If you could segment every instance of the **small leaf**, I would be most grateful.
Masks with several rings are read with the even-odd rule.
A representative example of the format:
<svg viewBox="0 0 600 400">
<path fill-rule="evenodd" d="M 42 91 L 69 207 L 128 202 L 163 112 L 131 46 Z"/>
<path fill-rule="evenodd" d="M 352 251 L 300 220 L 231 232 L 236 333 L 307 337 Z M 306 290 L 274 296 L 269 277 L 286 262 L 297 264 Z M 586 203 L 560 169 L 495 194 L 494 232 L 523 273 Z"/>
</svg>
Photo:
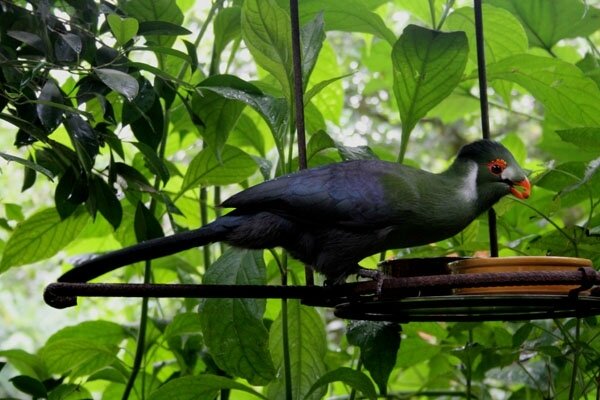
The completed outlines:
<svg viewBox="0 0 600 400">
<path fill-rule="evenodd" d="M 249 387 L 226 377 L 207 374 L 195 376 L 190 376 L 174 379 L 169 381 L 150 394 L 148 400 L 211 400 L 215 398 L 221 389 L 239 390 L 248 393 L 258 398 L 267 400 L 268 399 L 250 387 Z"/>
<path fill-rule="evenodd" d="M 122 207 L 120 202 L 117 198 L 115 191 L 101 178 L 95 175 L 91 175 L 89 183 L 89 193 L 86 204 L 91 215 L 94 216 L 98 210 L 108 222 L 112 225 L 115 230 L 119 227 L 122 219 L 123 213 Z"/>
<path fill-rule="evenodd" d="M 413 25 L 409 25 L 395 44 L 392 53 L 394 72 L 394 92 L 397 101 L 402 122 L 402 137 L 400 155 L 399 160 L 403 159 L 411 132 L 417 123 L 430 110 L 450 94 L 459 83 L 466 65 L 468 54 L 468 42 L 464 32 L 453 32 L 447 33 L 435 31 Z"/>
<path fill-rule="evenodd" d="M 135 119 L 130 125 L 136 139 L 148 146 L 155 152 L 162 140 L 164 128 L 164 115 L 162 106 L 159 98 L 155 94 L 154 89 L 150 89 L 144 95 L 148 100 L 144 100 L 141 96 L 136 97 L 140 102 L 129 105 L 123 105 L 124 118 L 135 118 Z M 153 100 L 149 108 L 144 110 L 147 106 L 150 100 Z M 130 110 L 135 109 L 135 112 Z"/>
<path fill-rule="evenodd" d="M 316 63 L 325 38 L 323 14 L 319 12 L 312 21 L 302 27 L 300 33 L 301 51 L 302 49 L 301 63 L 303 90 L 305 90 Z"/>
<path fill-rule="evenodd" d="M 97 136 L 88 122 L 78 115 L 71 112 L 64 120 L 64 125 L 67 131 L 75 149 L 79 159 L 86 172 L 89 172 L 93 168 L 96 155 L 99 153 L 99 144 Z"/>
<path fill-rule="evenodd" d="M 10 30 L 6 32 L 8 36 L 20 41 L 26 44 L 43 53 L 45 52 L 45 48 L 43 44 L 42 40 L 38 35 L 24 31 Z"/>
<path fill-rule="evenodd" d="M 200 334 L 202 330 L 201 317 L 196 313 L 189 312 L 187 313 L 183 313 L 177 314 L 165 329 L 163 336 L 167 342 L 177 336 Z"/>
<path fill-rule="evenodd" d="M 138 148 L 142 154 L 146 162 L 148 167 L 155 175 L 159 176 L 164 183 L 168 182 L 170 178 L 170 174 L 168 169 L 163 161 L 159 158 L 154 149 L 147 145 L 143 143 L 132 142 L 132 144 Z"/>
<path fill-rule="evenodd" d="M 0 264 L 0 273 L 11 267 L 33 263 L 51 257 L 75 239 L 89 220 L 89 216 L 84 213 L 77 213 L 62 221 L 55 209 L 46 209 L 35 214 L 18 225 L 6 244 L 2 260 Z"/>
<path fill-rule="evenodd" d="M 307 145 L 307 159 L 309 160 L 319 153 L 320 151 L 331 148 L 335 148 L 336 144 L 334 140 L 324 131 L 321 130 L 311 135 Z"/>
<path fill-rule="evenodd" d="M 139 89 L 139 85 L 136 79 L 129 75 L 121 71 L 113 69 L 103 68 L 96 68 L 95 72 L 99 79 L 110 88 L 116 92 L 122 95 L 130 101 L 131 101 L 137 96 Z"/>
<path fill-rule="evenodd" d="M 347 334 L 348 342 L 353 345 L 359 346 L 361 350 L 361 359 L 363 360 L 365 367 L 370 373 L 373 379 L 377 384 L 381 393 L 385 395 L 387 392 L 387 382 L 396 362 L 396 357 L 400 344 L 400 329 L 399 324 L 384 322 L 361 321 L 353 323 L 349 326 Z"/>
<path fill-rule="evenodd" d="M 88 192 L 87 181 L 84 176 L 77 175 L 71 166 L 60 179 L 56 187 L 54 196 L 56 209 L 60 216 L 64 220 L 74 213 L 79 205 L 83 203 L 88 198 Z"/>
<path fill-rule="evenodd" d="M 154 215 L 146 208 L 142 202 L 137 202 L 134 224 L 136 239 L 139 243 L 140 242 L 165 236 L 160 224 Z"/>
<path fill-rule="evenodd" d="M 43 361 L 38 355 L 31 354 L 21 349 L 12 349 L 8 350 L 0 350 L 0 357 L 8 361 L 12 367 L 23 375 L 34 377 L 42 381 L 48 378 L 49 374 Z"/>
<path fill-rule="evenodd" d="M 199 311 L 204 339 L 209 351 L 219 368 L 234 376 L 242 377 L 254 385 L 264 385 L 275 378 L 275 369 L 268 350 L 268 342 L 269 334 L 262 320 L 266 304 L 264 299 L 205 299 L 200 304 Z M 266 268 L 262 257 L 262 252 L 230 248 L 214 263 L 209 267 L 204 277 L 203 283 L 228 285 L 243 284 L 266 284 Z"/>
<path fill-rule="evenodd" d="M 134 18 L 126 18 L 122 19 L 116 14 L 109 14 L 107 17 L 107 21 L 114 36 L 119 46 L 122 46 L 130 40 L 136 35 L 138 31 L 139 25 L 138 21 Z"/>
<path fill-rule="evenodd" d="M 223 149 L 220 163 L 212 150 L 207 148 L 198 153 L 191 162 L 185 175 L 180 193 L 183 193 L 199 186 L 224 185 L 238 183 L 244 180 L 257 171 L 258 166 L 254 159 L 241 150 L 231 146 L 226 145 Z"/>
<path fill-rule="evenodd" d="M 377 394 L 371 381 L 364 373 L 345 367 L 341 367 L 337 369 L 326 373 L 317 380 L 313 385 L 311 389 L 306 395 L 307 399 L 311 394 L 322 386 L 326 386 L 331 383 L 339 381 L 344 383 L 356 390 L 360 391 L 369 399 L 377 399 Z"/>
<path fill-rule="evenodd" d="M 0 152 L 0 157 L 1 157 L 8 161 L 13 161 L 18 163 L 26 167 L 27 169 L 42 173 L 52 181 L 55 175 L 49 170 L 38 164 L 34 162 L 31 158 L 26 160 L 19 157 L 2 152 Z"/>
<path fill-rule="evenodd" d="M 192 33 L 192 32 L 180 25 L 179 25 L 165 21 L 157 21 L 143 21 L 139 23 L 138 35 L 149 36 L 155 35 L 160 36 L 172 36 L 187 35 Z"/>
<path fill-rule="evenodd" d="M 64 104 L 64 99 L 60 90 L 56 84 L 52 79 L 48 79 L 41 90 L 38 100 L 42 102 L 36 105 L 37 113 L 40 120 L 48 132 L 52 132 L 60 123 L 62 119 L 63 111 L 61 108 L 53 107 L 51 103 Z"/>
<path fill-rule="evenodd" d="M 214 33 L 213 54 L 214 59 L 213 64 L 218 65 L 221 54 L 227 45 L 232 41 L 240 37 L 241 35 L 241 25 L 240 21 L 241 15 L 241 7 L 231 7 L 227 8 L 222 8 L 215 18 L 213 26 Z"/>
<path fill-rule="evenodd" d="M 21 375 L 10 378 L 9 380 L 15 387 L 15 388 L 24 393 L 32 396 L 35 398 L 47 398 L 47 393 L 46 388 L 42 382 L 30 376 Z"/>
</svg>

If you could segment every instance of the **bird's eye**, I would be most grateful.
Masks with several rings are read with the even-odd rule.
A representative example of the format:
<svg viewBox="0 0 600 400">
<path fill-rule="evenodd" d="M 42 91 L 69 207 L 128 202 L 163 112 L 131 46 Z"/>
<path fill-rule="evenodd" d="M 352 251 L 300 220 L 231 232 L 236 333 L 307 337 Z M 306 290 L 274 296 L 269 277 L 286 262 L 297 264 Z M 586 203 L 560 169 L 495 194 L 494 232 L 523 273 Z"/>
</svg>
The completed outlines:
<svg viewBox="0 0 600 400">
<path fill-rule="evenodd" d="M 505 160 L 501 159 L 497 159 L 488 163 L 488 168 L 491 173 L 495 175 L 500 175 L 504 170 L 507 166 L 507 164 Z"/>
</svg>

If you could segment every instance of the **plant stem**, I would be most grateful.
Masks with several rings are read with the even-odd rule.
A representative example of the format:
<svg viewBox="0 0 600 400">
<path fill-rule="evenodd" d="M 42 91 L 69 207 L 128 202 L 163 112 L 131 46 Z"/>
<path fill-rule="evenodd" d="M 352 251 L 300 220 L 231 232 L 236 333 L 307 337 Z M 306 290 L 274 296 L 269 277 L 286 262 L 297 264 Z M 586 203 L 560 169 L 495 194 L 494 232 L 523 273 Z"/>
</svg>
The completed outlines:
<svg viewBox="0 0 600 400">
<path fill-rule="evenodd" d="M 470 348 L 473 344 L 473 333 L 472 329 L 469 329 L 468 334 L 468 339 L 467 346 L 469 349 L 469 353 L 467 359 L 468 361 L 466 367 L 466 398 L 471 399 L 472 390 L 471 392 L 472 384 L 472 362 L 470 352 Z"/>
<path fill-rule="evenodd" d="M 436 30 L 441 30 L 442 27 L 446 19 L 449 14 L 450 10 L 454 4 L 455 0 L 447 0 L 443 13 L 438 24 L 436 28 Z"/>
<path fill-rule="evenodd" d="M 431 25 L 434 30 L 436 28 L 436 24 L 435 5 L 435 0 L 429 0 L 429 8 L 431 19 L 432 25 Z"/>
<path fill-rule="evenodd" d="M 577 318 L 576 322 L 574 342 L 572 344 L 574 352 L 573 363 L 569 393 L 568 399 L 573 400 L 575 395 L 575 390 L 577 382 L 578 365 L 580 352 L 579 346 L 581 323 L 581 319 Z"/>
<path fill-rule="evenodd" d="M 289 326 L 288 305 L 286 299 L 282 299 L 281 307 L 282 306 L 281 314 L 282 312 L 282 334 L 283 356 L 283 362 L 285 385 L 286 400 L 292 400 L 292 390 L 291 367 L 289 343 Z M 287 253 L 284 253 L 283 260 L 283 272 L 281 276 L 282 285 L 287 285 Z"/>
</svg>

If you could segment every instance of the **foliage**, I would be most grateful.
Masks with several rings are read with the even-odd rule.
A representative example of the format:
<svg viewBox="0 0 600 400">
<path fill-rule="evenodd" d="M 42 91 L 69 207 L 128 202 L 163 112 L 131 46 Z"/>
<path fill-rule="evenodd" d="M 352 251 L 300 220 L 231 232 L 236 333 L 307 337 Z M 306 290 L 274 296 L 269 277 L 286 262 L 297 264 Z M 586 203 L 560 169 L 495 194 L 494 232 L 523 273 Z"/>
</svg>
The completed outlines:
<svg viewBox="0 0 600 400">
<path fill-rule="evenodd" d="M 119 248 L 138 241 L 195 228 L 219 215 L 221 198 L 250 185 L 297 169 L 289 4 L 284 0 L 215 0 L 196 10 L 191 0 L 0 0 L 0 110 L 4 182 L 0 278 L 2 288 L 24 287 L 22 273 L 48 280 L 47 270 L 54 277 L 89 253 Z M 346 338 L 328 309 L 314 309 L 296 302 L 243 299 L 145 301 L 135 312 L 112 311 L 101 302 L 81 305 L 91 319 L 58 330 L 31 348 L 12 346 L 0 349 L 0 395 L 55 399 L 106 398 L 194 399 L 233 398 L 318 398 L 348 394 L 374 398 L 377 391 L 393 396 L 508 398 L 590 398 L 597 390 L 600 327 L 596 318 L 500 323 L 411 323 L 402 326 L 360 322 L 348 327 Z M 480 136 L 474 25 L 472 2 L 453 0 L 301 0 L 299 8 L 309 166 L 359 158 L 398 160 L 439 171 L 459 146 Z M 589 258 L 600 266 L 600 157 L 600 33 L 600 8 L 579 0 L 487 0 L 483 8 L 493 137 L 503 142 L 531 172 L 535 193 L 526 203 L 507 199 L 497 206 L 501 255 L 567 255 Z M 280 252 L 239 251 L 214 245 L 154 261 L 150 269 L 126 268 L 109 277 L 120 282 L 139 281 L 229 284 L 302 283 L 303 267 Z M 395 252 L 402 256 L 472 255 L 487 249 L 487 220 L 483 217 L 457 237 L 433 245 Z M 119 315 L 124 320 L 113 323 L 97 315 Z M 44 193 L 52 193 L 52 204 L 42 199 Z M 374 256 L 363 263 L 372 266 L 378 261 Z M 30 302 L 21 292 L 15 301 Z"/>
</svg>

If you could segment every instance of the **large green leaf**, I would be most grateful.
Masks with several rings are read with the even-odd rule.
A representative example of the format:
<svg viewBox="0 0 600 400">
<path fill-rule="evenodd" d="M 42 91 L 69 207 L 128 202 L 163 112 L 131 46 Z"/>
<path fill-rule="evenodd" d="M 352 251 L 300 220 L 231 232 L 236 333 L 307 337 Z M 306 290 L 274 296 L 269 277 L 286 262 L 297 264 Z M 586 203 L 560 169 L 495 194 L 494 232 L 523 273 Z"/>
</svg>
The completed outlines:
<svg viewBox="0 0 600 400">
<path fill-rule="evenodd" d="M 255 172 L 258 168 L 256 161 L 246 153 L 241 150 L 231 146 L 226 145 L 223 149 L 220 162 L 216 157 L 215 152 L 207 148 L 198 153 L 191 162 L 184 177 L 181 193 L 201 186 L 222 185 L 238 183 L 246 179 Z"/>
<path fill-rule="evenodd" d="M 600 127 L 583 127 L 577 128 L 556 131 L 557 133 L 563 141 L 574 144 L 584 150 L 595 150 L 600 151 Z"/>
<path fill-rule="evenodd" d="M 225 389 L 242 391 L 250 394 L 258 398 L 265 399 L 260 393 L 249 387 L 226 377 L 207 374 L 196 376 L 189 376 L 171 380 L 149 395 L 149 400 L 211 400 L 215 398 L 221 389 Z"/>
<path fill-rule="evenodd" d="M 61 329 L 56 332 L 47 340 L 46 345 L 65 340 L 89 340 L 97 343 L 117 346 L 126 338 L 130 336 L 124 327 L 114 322 L 99 320 L 93 321 L 85 321 L 75 325 L 66 327 Z"/>
<path fill-rule="evenodd" d="M 7 350 L 0 350 L 0 357 L 8 361 L 11 366 L 22 374 L 37 378 L 37 379 L 44 380 L 48 378 L 49 376 L 47 369 L 41 357 L 37 355 L 29 353 L 21 349 L 11 349 Z"/>
<path fill-rule="evenodd" d="M 241 26 L 240 28 L 241 11 L 240 7 L 223 8 L 217 15 L 213 24 L 214 34 L 213 54 L 212 55 L 213 59 L 211 63 L 214 69 L 213 74 L 218 72 L 218 66 L 221 53 L 230 42 L 241 37 Z"/>
<path fill-rule="evenodd" d="M 248 0 L 243 3 L 241 18 L 242 36 L 257 64 L 272 74 L 279 82 L 286 98 L 291 102 L 292 96 L 293 78 L 290 19 L 288 14 L 273 0 Z"/>
<path fill-rule="evenodd" d="M 62 221 L 59 215 L 55 209 L 45 209 L 33 215 L 18 225 L 6 245 L 0 265 L 0 273 L 11 267 L 33 263 L 51 257 L 75 239 L 89 220 L 89 216 L 81 211 Z"/>
<path fill-rule="evenodd" d="M 221 369 L 234 376 L 242 377 L 254 385 L 264 385 L 275 379 L 275 369 L 269 353 L 268 344 L 269 334 L 262 320 L 266 303 L 265 299 L 205 299 L 200 304 L 199 310 L 204 338 L 206 344 L 214 360 Z M 234 285 L 239 284 L 261 285 L 266 283 L 266 269 L 261 252 L 230 248 L 206 271 L 203 283 L 210 284 Z"/>
<path fill-rule="evenodd" d="M 559 59 L 523 54 L 509 57 L 488 66 L 487 72 L 489 80 L 502 79 L 516 83 L 528 90 L 535 98 L 545 106 L 546 110 L 561 122 L 565 127 L 600 126 L 600 90 L 596 84 L 575 66 Z"/>
<path fill-rule="evenodd" d="M 468 59 L 468 44 L 466 34 L 462 32 L 445 33 L 431 30 L 413 25 L 409 25 L 395 44 L 392 53 L 394 72 L 394 92 L 397 101 L 402 122 L 402 141 L 399 159 L 403 159 L 411 132 L 419 120 L 453 91 L 460 81 Z"/>
<path fill-rule="evenodd" d="M 88 375 L 102 368 L 112 364 L 118 361 L 117 354 L 119 347 L 115 346 L 99 343 L 92 339 L 87 340 L 79 339 L 63 339 L 47 344 L 41 349 L 39 354 L 45 362 L 50 372 L 56 374 L 61 374 L 69 372 L 69 376 L 74 377 L 78 377 Z"/>
<path fill-rule="evenodd" d="M 484 4 L 483 6 L 485 47 L 485 55 L 486 63 L 492 63 L 512 55 L 526 52 L 528 45 L 527 36 L 524 29 L 518 19 L 506 10 Z M 466 32 L 469 43 L 469 57 L 476 65 L 477 61 L 476 39 L 475 35 L 474 12 L 473 7 L 464 7 L 453 12 L 447 19 L 447 27 L 451 30 L 458 30 Z M 512 85 L 508 82 L 497 81 L 494 87 L 503 97 L 505 102 L 509 104 L 511 88 Z"/>
<path fill-rule="evenodd" d="M 487 0 L 491 4 L 509 10 L 522 21 L 527 33 L 531 45 L 550 49 L 561 39 L 587 36 L 600 28 L 600 10 L 586 4 L 582 1 L 564 0 L 554 0 L 550 1 L 544 0 Z"/>
<path fill-rule="evenodd" d="M 301 51 L 302 52 L 301 59 L 302 78 L 303 86 L 303 91 L 306 89 L 310 76 L 316 64 L 325 38 L 324 23 L 322 13 L 318 13 L 314 19 L 302 27 L 300 31 Z"/>
<path fill-rule="evenodd" d="M 382 394 L 386 394 L 387 390 L 387 381 L 396 361 L 396 357 L 400 344 L 400 326 L 394 323 L 365 321 L 361 321 L 350 324 L 347 335 L 349 343 L 360 347 L 361 351 L 361 357 L 365 366 L 378 386 Z"/>
<path fill-rule="evenodd" d="M 290 357 L 291 383 L 292 399 L 321 399 L 327 389 L 322 386 L 315 390 L 307 397 L 314 383 L 325 374 L 324 356 L 327 350 L 325 335 L 325 327 L 321 318 L 314 308 L 301 305 L 298 300 L 291 300 L 287 302 L 288 320 L 288 349 Z M 283 366 L 284 357 L 282 315 L 280 315 L 273 323 L 270 330 L 270 347 L 272 356 L 279 373 L 279 378 L 267 387 L 267 398 L 275 400 L 286 399 L 285 380 Z"/>
</svg>

